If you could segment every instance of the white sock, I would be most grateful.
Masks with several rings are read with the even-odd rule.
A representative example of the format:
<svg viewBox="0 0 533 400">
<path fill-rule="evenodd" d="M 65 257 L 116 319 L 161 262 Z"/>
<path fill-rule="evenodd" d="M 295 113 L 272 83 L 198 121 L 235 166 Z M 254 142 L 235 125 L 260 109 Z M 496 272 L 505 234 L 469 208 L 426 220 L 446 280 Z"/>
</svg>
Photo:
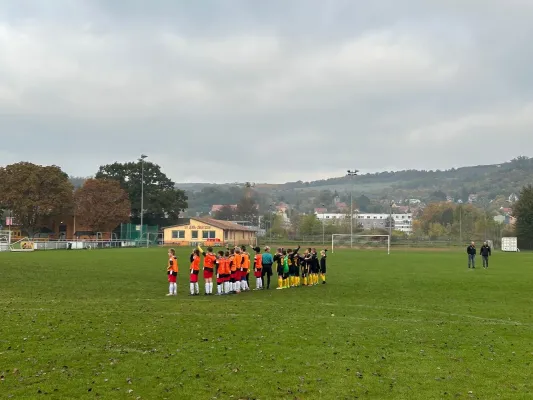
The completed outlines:
<svg viewBox="0 0 533 400">
<path fill-rule="evenodd" d="M 229 282 L 224 282 L 224 293 L 226 293 L 226 294 L 230 292 L 230 287 Z"/>
<path fill-rule="evenodd" d="M 177 283 L 173 283 L 173 294 L 176 295 L 177 293 Z"/>
<path fill-rule="evenodd" d="M 261 286 L 261 282 L 260 278 L 256 278 L 256 287 L 258 290 Z"/>
<path fill-rule="evenodd" d="M 194 293 L 194 283 L 190 283 L 190 292 L 192 296 Z"/>
<path fill-rule="evenodd" d="M 196 294 L 199 294 L 199 285 L 197 282 L 193 285 L 195 285 L 195 290 Z"/>
<path fill-rule="evenodd" d="M 210 282 L 209 285 L 209 294 L 212 294 L 213 290 L 213 282 Z"/>
<path fill-rule="evenodd" d="M 221 294 L 221 285 L 219 284 L 217 284 L 217 293 L 220 294 Z"/>
<path fill-rule="evenodd" d="M 172 294 L 173 292 L 173 283 L 170 283 L 169 286 L 169 294 Z"/>
<path fill-rule="evenodd" d="M 238 292 L 240 292 L 241 288 L 240 283 L 240 281 L 237 281 L 236 284 L 236 289 L 234 289 Z"/>
<path fill-rule="evenodd" d="M 230 282 L 230 290 L 231 292 L 235 291 L 235 284 L 234 282 Z"/>
</svg>

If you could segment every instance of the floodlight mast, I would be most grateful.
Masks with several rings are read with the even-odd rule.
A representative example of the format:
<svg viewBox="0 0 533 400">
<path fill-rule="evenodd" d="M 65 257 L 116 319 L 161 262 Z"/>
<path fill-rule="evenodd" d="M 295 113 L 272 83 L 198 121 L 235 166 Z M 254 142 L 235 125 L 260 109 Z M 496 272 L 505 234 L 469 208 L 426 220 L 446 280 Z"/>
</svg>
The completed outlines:
<svg viewBox="0 0 533 400">
<path fill-rule="evenodd" d="M 354 169 L 355 170 L 347 170 L 347 176 L 349 176 L 351 181 L 350 190 L 350 226 L 351 244 L 351 248 L 353 248 L 353 179 L 356 175 L 357 177 L 358 170 Z"/>
<path fill-rule="evenodd" d="M 144 161 L 147 157 L 146 155 L 142 154 L 141 155 L 139 159 L 141 163 L 141 200 L 140 221 L 140 239 L 142 242 L 143 227 L 144 205 Z"/>
</svg>

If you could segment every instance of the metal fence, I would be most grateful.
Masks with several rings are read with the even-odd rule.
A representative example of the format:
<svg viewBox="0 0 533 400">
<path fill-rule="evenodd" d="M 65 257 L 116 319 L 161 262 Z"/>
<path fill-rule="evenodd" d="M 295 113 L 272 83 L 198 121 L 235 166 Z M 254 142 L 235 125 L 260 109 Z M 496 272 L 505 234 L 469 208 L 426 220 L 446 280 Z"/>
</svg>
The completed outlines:
<svg viewBox="0 0 533 400">
<path fill-rule="evenodd" d="M 33 249 L 38 251 L 45 250 L 72 250 L 95 249 L 127 248 L 140 247 L 140 242 L 133 240 L 79 240 L 75 241 L 33 241 Z M 10 246 L 6 243 L 0 243 L 0 251 L 10 251 Z M 148 247 L 145 242 L 143 247 Z"/>
</svg>

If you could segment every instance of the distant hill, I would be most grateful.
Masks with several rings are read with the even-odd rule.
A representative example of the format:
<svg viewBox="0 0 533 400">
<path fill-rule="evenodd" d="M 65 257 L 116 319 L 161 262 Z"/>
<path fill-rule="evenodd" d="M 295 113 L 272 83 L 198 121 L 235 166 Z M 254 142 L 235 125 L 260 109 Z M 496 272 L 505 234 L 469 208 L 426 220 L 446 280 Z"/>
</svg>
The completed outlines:
<svg viewBox="0 0 533 400">
<path fill-rule="evenodd" d="M 470 194 L 476 194 L 479 202 L 488 202 L 498 197 L 507 197 L 514 193 L 518 194 L 523 186 L 533 183 L 533 159 L 522 156 L 501 164 L 472 166 L 446 170 L 408 170 L 392 172 L 368 173 L 353 178 L 354 196 L 365 195 L 374 199 L 385 198 L 404 199 L 417 198 L 427 202 L 437 191 L 456 200 L 467 201 Z M 312 199 L 320 197 L 328 197 L 323 192 L 335 193 L 344 200 L 353 184 L 349 177 L 344 176 L 308 182 L 301 181 L 278 184 L 256 184 L 254 188 L 265 204 L 271 201 L 282 201 L 300 208 L 303 202 L 305 210 L 318 204 Z M 221 185 L 200 183 L 176 184 L 191 194 L 190 208 L 197 210 L 205 210 L 209 204 L 196 204 L 203 203 L 201 193 L 209 187 L 212 194 L 215 192 L 224 193 L 233 187 L 231 199 L 234 202 L 236 193 L 235 188 L 245 184 L 225 184 Z"/>
</svg>

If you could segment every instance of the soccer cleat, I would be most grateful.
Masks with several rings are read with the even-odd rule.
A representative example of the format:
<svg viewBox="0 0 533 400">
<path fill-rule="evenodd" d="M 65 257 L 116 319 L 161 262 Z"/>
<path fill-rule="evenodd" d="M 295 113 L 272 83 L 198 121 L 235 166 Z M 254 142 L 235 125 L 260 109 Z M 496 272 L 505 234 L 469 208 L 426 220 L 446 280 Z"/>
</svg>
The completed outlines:
<svg viewBox="0 0 533 400">
<path fill-rule="evenodd" d="M 169 293 L 167 294 L 165 295 L 167 296 L 173 296 L 174 294 Z"/>
</svg>

